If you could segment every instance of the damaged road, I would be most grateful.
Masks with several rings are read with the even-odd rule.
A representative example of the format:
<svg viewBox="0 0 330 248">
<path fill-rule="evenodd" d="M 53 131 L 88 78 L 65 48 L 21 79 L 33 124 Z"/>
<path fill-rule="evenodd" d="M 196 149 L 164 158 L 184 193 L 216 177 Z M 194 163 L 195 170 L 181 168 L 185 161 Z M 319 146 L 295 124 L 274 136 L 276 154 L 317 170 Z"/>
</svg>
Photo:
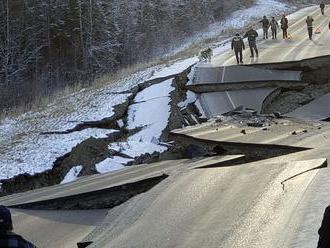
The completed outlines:
<svg viewBox="0 0 330 248">
<path fill-rule="evenodd" d="M 106 174 L 80 178 L 75 182 L 41 189 L 5 197 L 0 199 L 3 204 L 10 206 L 44 209 L 62 207 L 75 208 L 74 199 L 91 190 L 92 195 L 94 191 L 107 189 L 114 190 L 111 194 L 101 196 L 102 200 L 108 202 L 107 197 L 114 199 L 117 191 L 130 189 L 124 186 L 128 183 L 156 178 L 164 173 L 169 175 L 152 187 L 139 188 L 142 192 L 110 209 L 102 224 L 89 233 L 81 242 L 91 243 L 90 247 L 151 247 L 174 247 L 178 246 L 191 247 L 200 247 L 206 244 L 209 247 L 217 247 L 222 244 L 226 247 L 238 247 L 242 244 L 249 247 L 272 247 L 275 241 L 283 238 L 287 221 L 295 214 L 294 210 L 301 200 L 307 187 L 320 170 L 324 170 L 325 164 L 330 152 L 319 148 L 325 144 L 319 143 L 312 147 L 303 144 L 325 132 L 330 132 L 330 124 L 324 123 L 321 128 L 310 123 L 299 123 L 283 118 L 272 118 L 267 124 L 267 130 L 257 127 L 250 127 L 238 120 L 234 121 L 227 120 L 215 121 L 178 130 L 171 133 L 171 138 L 187 145 L 192 143 L 188 139 L 179 141 L 183 133 L 192 140 L 201 139 L 201 147 L 210 147 L 209 151 L 214 153 L 226 150 L 235 155 L 224 155 L 199 158 L 166 161 L 133 167 L 123 170 Z M 249 145 L 254 152 L 255 159 L 251 160 L 243 154 L 250 156 Z M 299 135 L 291 135 L 294 129 Z M 265 152 L 259 153 L 257 149 L 264 149 Z M 223 146 L 215 150 L 216 144 Z M 285 192 L 281 185 L 285 181 Z M 92 207 L 98 205 L 91 200 Z M 241 129 L 246 130 L 246 134 L 242 134 Z M 297 132 L 304 129 L 308 132 Z M 281 226 L 281 232 L 276 228 Z"/>
<path fill-rule="evenodd" d="M 165 77 L 146 80 L 141 84 L 108 95 L 125 97 L 113 108 L 114 115 L 89 121 L 80 121 L 58 132 L 42 132 L 42 136 L 60 135 L 64 137 L 90 130 L 102 129 L 102 137 L 83 138 L 72 150 L 59 157 L 48 171 L 32 175 L 22 175 L 2 181 L 2 204 L 13 207 L 38 209 L 37 214 L 47 219 L 55 218 L 59 222 L 58 226 L 69 233 L 84 224 L 73 218 L 65 219 L 67 212 L 60 211 L 58 216 L 44 214 L 44 209 L 84 209 L 86 216 L 96 215 L 103 223 L 93 223 L 73 239 L 66 238 L 73 247 L 78 241 L 91 247 L 139 248 L 168 247 L 289 247 L 296 239 L 300 227 L 312 227 L 303 234 L 317 233 L 318 223 L 305 222 L 306 210 L 316 197 L 314 192 L 321 192 L 330 199 L 328 184 L 319 182 L 329 182 L 330 176 L 326 161 L 330 158 L 329 146 L 330 124 L 325 122 L 311 122 L 289 118 L 282 115 L 284 108 L 277 108 L 287 92 L 294 94 L 301 93 L 302 97 L 286 108 L 291 111 L 298 105 L 305 105 L 327 91 L 329 62 L 327 57 L 300 59 L 312 55 L 306 50 L 294 50 L 287 56 L 295 60 L 284 63 L 267 63 L 256 65 L 256 61 L 250 61 L 257 69 L 249 67 L 244 69 L 265 73 L 265 78 L 248 80 L 254 83 L 248 90 L 243 88 L 233 98 L 230 86 L 243 77 L 237 74 L 237 66 L 230 75 L 236 78 L 226 78 L 225 67 L 215 73 L 226 84 L 224 88 L 215 87 L 215 91 L 226 90 L 220 94 L 226 97 L 226 105 L 218 94 L 213 97 L 215 108 L 208 108 L 186 87 L 187 81 L 193 81 L 194 67 L 177 74 L 169 74 Z M 39 237 L 32 235 L 26 227 L 19 232 L 40 246 L 53 235 L 49 228 Z M 232 55 L 224 53 L 215 58 L 214 63 L 231 64 Z M 77 166 L 82 167 L 70 183 L 58 184 Z M 15 216 L 14 220 L 26 223 L 31 220 L 32 213 L 24 212 L 25 216 Z M 88 211 L 95 208 L 106 209 L 107 214 Z M 307 94 L 308 89 L 323 88 L 316 94 Z M 38 220 L 35 227 L 43 228 L 45 221 Z M 212 110 L 225 105 L 226 109 L 220 113 Z M 57 243 L 53 240 L 47 247 L 58 247 Z M 281 78 L 284 69 L 289 78 Z M 204 123 L 206 117 L 217 116 Z M 269 79 L 269 74 L 280 78 Z M 124 164 L 136 166 L 124 168 Z M 316 241 L 314 235 L 309 244 Z M 294 34 L 299 36 L 299 32 L 295 29 Z M 322 41 L 323 33 L 317 41 Z M 246 82 L 240 81 L 242 88 Z M 264 59 L 267 53 L 262 52 Z"/>
</svg>

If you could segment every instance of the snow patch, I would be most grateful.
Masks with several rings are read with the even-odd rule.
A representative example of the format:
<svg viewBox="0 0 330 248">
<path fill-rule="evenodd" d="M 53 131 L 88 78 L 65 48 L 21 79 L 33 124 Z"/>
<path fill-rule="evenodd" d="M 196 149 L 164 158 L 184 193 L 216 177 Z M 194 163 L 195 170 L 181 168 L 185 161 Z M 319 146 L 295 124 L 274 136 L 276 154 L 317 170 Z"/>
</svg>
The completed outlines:
<svg viewBox="0 0 330 248">
<path fill-rule="evenodd" d="M 52 168 L 56 159 L 63 156 L 71 151 L 76 146 L 85 140 L 92 137 L 95 138 L 106 138 L 108 133 L 109 134 L 116 131 L 114 130 L 98 129 L 86 129 L 82 131 L 63 135 L 58 134 L 56 135 L 43 135 L 37 134 L 25 136 L 20 139 L 19 143 L 15 143 L 1 148 L 0 159 L 1 157 L 0 172 L 0 179 L 7 179 L 23 173 L 27 173 L 33 175 L 36 173 L 40 173 Z"/>
<path fill-rule="evenodd" d="M 236 11 L 227 19 L 221 23 L 223 29 L 239 29 L 243 28 L 248 25 L 252 21 L 261 19 L 264 15 L 270 17 L 268 16 L 273 16 L 282 14 L 287 12 L 291 7 L 279 1 L 273 0 L 257 0 L 255 5 L 245 9 Z"/>
<path fill-rule="evenodd" d="M 97 164 L 96 165 L 96 169 L 100 174 L 116 171 L 122 169 L 126 166 L 123 166 L 129 162 L 133 161 L 133 159 L 129 159 L 120 157 L 119 156 L 115 156 L 112 158 L 108 158 L 105 160 Z"/>
<path fill-rule="evenodd" d="M 193 92 L 191 91 L 187 91 L 186 96 L 186 100 L 179 103 L 178 102 L 178 107 L 180 107 L 182 109 L 186 108 L 189 104 L 194 103 L 195 103 L 197 99 L 197 95 Z"/>
<path fill-rule="evenodd" d="M 193 57 L 191 58 L 190 58 L 176 62 L 155 72 L 154 74 L 149 80 L 166 77 L 181 73 L 191 66 L 197 63 L 198 62 L 198 58 L 197 57 Z"/>
<path fill-rule="evenodd" d="M 151 154 L 155 152 L 160 152 L 158 153 L 164 152 L 168 149 L 164 146 L 150 142 L 137 141 L 133 140 L 128 140 L 127 142 L 123 142 L 115 143 L 109 145 L 109 149 L 124 153 L 129 156 L 133 158 L 138 157 L 144 154 Z"/>
<path fill-rule="evenodd" d="M 137 94 L 134 100 L 136 102 L 128 108 L 128 129 L 142 128 L 141 131 L 129 137 L 126 142 L 115 143 L 110 145 L 109 149 L 115 150 L 124 153 L 133 158 L 140 156 L 147 153 L 151 154 L 155 152 L 163 152 L 168 149 L 164 146 L 160 145 L 160 138 L 164 129 L 166 129 L 169 120 L 171 107 L 170 106 L 170 100 L 171 102 L 170 93 L 175 89 L 172 85 L 173 78 L 149 87 Z"/>
<path fill-rule="evenodd" d="M 77 178 L 79 174 L 83 168 L 82 166 L 76 166 L 72 168 L 70 169 L 72 170 L 70 170 L 62 181 L 61 184 L 65 184 L 67 183 L 74 182 Z"/>
<path fill-rule="evenodd" d="M 141 127 L 143 128 L 140 132 L 128 138 L 131 141 L 151 142 L 153 138 L 159 139 L 164 129 L 167 127 L 171 109 L 170 104 L 171 99 L 169 94 L 175 89 L 172 85 L 173 79 L 169 79 L 161 83 L 151 86 L 137 94 L 135 101 L 136 103 L 130 106 L 128 112 L 128 128 L 133 129 Z"/>
</svg>

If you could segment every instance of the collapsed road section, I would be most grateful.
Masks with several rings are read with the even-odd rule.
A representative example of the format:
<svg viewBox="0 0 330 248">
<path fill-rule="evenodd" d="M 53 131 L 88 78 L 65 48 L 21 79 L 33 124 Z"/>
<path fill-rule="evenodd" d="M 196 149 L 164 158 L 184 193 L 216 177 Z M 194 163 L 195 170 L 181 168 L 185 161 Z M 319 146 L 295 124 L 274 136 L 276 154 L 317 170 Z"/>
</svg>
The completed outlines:
<svg viewBox="0 0 330 248">
<path fill-rule="evenodd" d="M 261 112 L 263 103 L 268 95 L 275 91 L 278 87 L 297 87 L 306 86 L 306 83 L 301 82 L 301 71 L 284 71 L 261 69 L 251 67 L 239 66 L 230 66 L 226 67 L 196 67 L 192 85 L 188 85 L 187 88 L 199 94 L 199 99 L 208 118 L 223 114 L 232 110 L 240 106 L 255 109 Z"/>
<path fill-rule="evenodd" d="M 229 112 L 239 107 L 253 109 L 261 113 L 270 113 L 279 112 L 299 119 L 318 120 L 327 119 L 330 115 L 330 110 L 324 103 L 328 100 L 326 94 L 330 92 L 329 71 L 330 67 L 329 56 L 324 56 L 305 60 L 280 63 L 255 64 L 243 66 L 231 66 L 223 67 L 202 65 L 195 68 L 194 76 L 186 88 L 194 92 L 198 95 L 198 104 L 202 106 L 205 116 L 211 118 Z"/>
</svg>

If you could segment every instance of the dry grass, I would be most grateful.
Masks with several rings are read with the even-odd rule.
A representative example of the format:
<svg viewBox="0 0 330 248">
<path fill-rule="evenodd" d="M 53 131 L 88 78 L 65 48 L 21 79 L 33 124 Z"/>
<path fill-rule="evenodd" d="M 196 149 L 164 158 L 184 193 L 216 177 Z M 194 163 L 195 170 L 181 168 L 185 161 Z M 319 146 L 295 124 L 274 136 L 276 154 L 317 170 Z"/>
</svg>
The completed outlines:
<svg viewBox="0 0 330 248">
<path fill-rule="evenodd" d="M 9 109 L 5 109 L 0 112 L 0 120 L 4 120 L 3 119 L 8 117 L 10 118 L 19 116 L 30 111 L 39 111 L 43 109 L 48 106 L 48 105 L 57 101 L 61 98 L 69 95 L 82 89 L 83 88 L 81 84 L 77 83 L 72 86 L 68 86 L 63 89 L 57 91 L 52 94 L 53 95 L 41 96 L 39 97 L 32 102 L 28 104 L 13 107 L 13 108 Z"/>
<path fill-rule="evenodd" d="M 27 112 L 32 111 L 40 111 L 47 107 L 48 105 L 56 102 L 63 98 L 68 96 L 83 89 L 88 89 L 92 90 L 101 88 L 111 84 L 129 75 L 150 67 L 158 65 L 164 63 L 161 59 L 160 61 L 141 64 L 134 66 L 128 67 L 121 69 L 114 73 L 104 75 L 96 79 L 88 85 L 84 85 L 80 83 L 73 84 L 62 89 L 57 90 L 50 95 L 37 97 L 34 101 L 28 104 L 14 107 L 10 109 L 5 109 L 0 112 L 0 121 L 7 117 L 12 118 L 19 116 Z"/>
</svg>

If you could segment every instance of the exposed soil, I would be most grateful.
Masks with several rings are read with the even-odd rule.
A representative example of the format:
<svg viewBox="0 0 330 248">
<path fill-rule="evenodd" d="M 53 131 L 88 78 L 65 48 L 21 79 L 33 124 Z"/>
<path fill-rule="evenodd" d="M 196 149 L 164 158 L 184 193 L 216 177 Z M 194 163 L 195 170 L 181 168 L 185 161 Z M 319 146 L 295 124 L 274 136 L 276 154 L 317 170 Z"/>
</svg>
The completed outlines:
<svg viewBox="0 0 330 248">
<path fill-rule="evenodd" d="M 306 60 L 295 62 L 278 63 L 274 64 L 257 65 L 257 67 L 268 69 L 291 70 L 302 71 L 302 81 L 308 85 L 299 89 L 279 89 L 279 91 L 274 92 L 274 97 L 270 96 L 270 100 L 265 102 L 263 108 L 262 113 L 271 113 L 275 112 L 286 113 L 291 112 L 300 107 L 307 104 L 317 98 L 330 92 L 330 69 L 329 56 L 323 56 L 323 57 Z"/>
<path fill-rule="evenodd" d="M 330 84 L 312 84 L 308 86 L 301 90 L 281 90 L 280 92 L 271 102 L 264 106 L 263 113 L 268 113 L 279 112 L 284 114 L 291 112 L 296 109 L 305 105 L 317 98 L 330 92 Z"/>
</svg>

